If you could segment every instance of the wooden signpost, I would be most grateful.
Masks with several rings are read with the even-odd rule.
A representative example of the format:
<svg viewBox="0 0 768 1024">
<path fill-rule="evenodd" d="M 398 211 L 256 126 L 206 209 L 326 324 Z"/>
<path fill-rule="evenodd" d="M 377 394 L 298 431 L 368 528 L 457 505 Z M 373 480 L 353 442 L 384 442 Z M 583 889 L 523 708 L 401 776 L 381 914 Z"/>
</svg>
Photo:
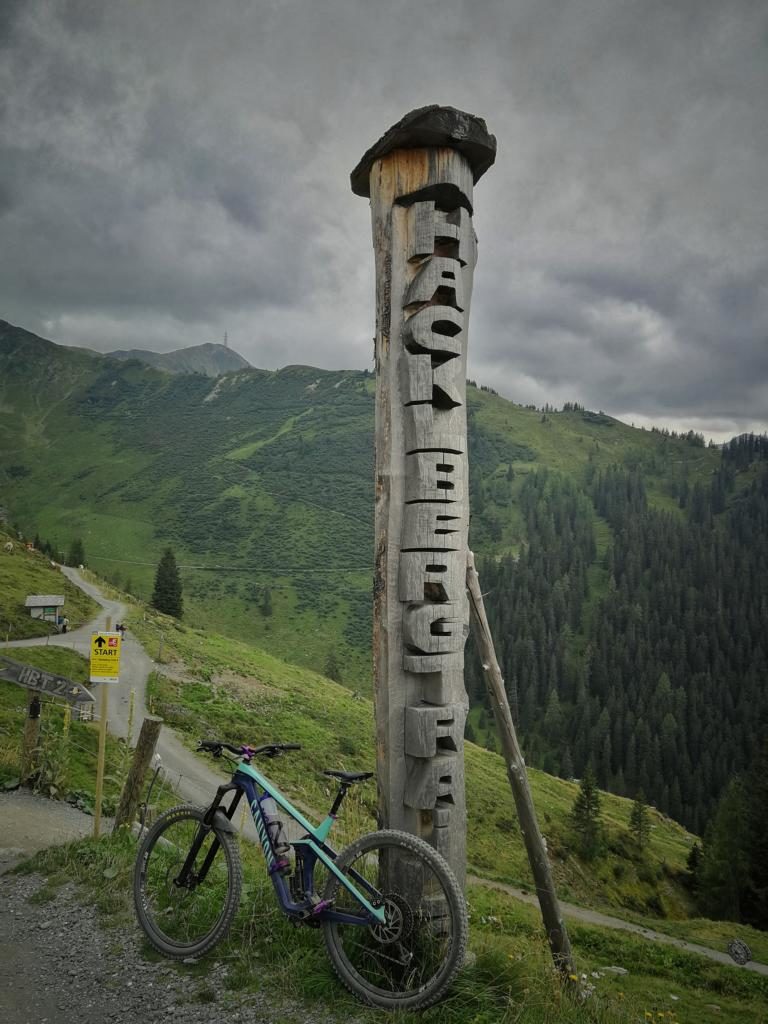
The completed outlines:
<svg viewBox="0 0 768 1024">
<path fill-rule="evenodd" d="M 351 176 L 353 193 L 370 198 L 376 271 L 376 338 L 374 674 L 380 826 L 398 828 L 423 837 L 445 856 L 462 885 L 466 874 L 466 817 L 463 740 L 468 703 L 463 680 L 464 652 L 471 606 L 511 783 L 555 964 L 566 978 L 574 969 L 567 932 L 561 915 L 490 636 L 468 544 L 469 507 L 466 393 L 467 330 L 477 242 L 472 223 L 474 185 L 495 160 L 496 142 L 481 119 L 452 108 L 432 106 L 410 112 L 367 151 Z"/>
<path fill-rule="evenodd" d="M 101 683 L 99 714 L 100 715 L 97 771 L 94 814 L 94 838 L 100 835 L 101 812 L 106 746 L 108 715 L 108 700 L 109 686 L 119 682 L 121 634 L 103 631 L 92 633 L 90 655 L 90 682 Z"/>
<path fill-rule="evenodd" d="M 466 819 L 463 743 L 467 706 L 463 669 L 469 615 L 465 586 L 469 509 L 465 386 L 469 308 L 476 254 L 476 239 L 472 223 L 474 184 L 495 160 L 496 142 L 482 119 L 452 108 L 432 106 L 410 112 L 367 151 L 350 177 L 354 194 L 370 198 L 376 271 L 376 358 L 374 672 L 380 824 L 422 836 L 444 855 L 462 884 L 466 873 Z"/>
<path fill-rule="evenodd" d="M 74 704 L 81 703 L 92 703 L 95 699 L 92 693 L 81 684 L 76 683 L 69 679 L 34 667 L 28 664 L 17 662 L 0 654 L 0 679 L 12 682 L 24 687 L 51 696 L 61 697 Z"/>
<path fill-rule="evenodd" d="M 21 780 L 26 781 L 34 771 L 34 752 L 38 746 L 41 706 L 38 694 L 60 697 L 74 704 L 92 703 L 95 697 L 83 686 L 65 677 L 57 675 L 11 659 L 0 654 L 0 679 L 12 682 L 34 692 L 30 701 L 22 741 L 21 764 Z"/>
</svg>

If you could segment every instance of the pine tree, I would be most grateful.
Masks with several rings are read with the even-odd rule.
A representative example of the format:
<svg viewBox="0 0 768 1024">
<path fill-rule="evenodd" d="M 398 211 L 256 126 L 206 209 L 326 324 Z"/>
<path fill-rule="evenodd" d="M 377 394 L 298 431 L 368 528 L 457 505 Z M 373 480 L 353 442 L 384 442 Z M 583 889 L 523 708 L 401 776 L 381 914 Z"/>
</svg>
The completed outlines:
<svg viewBox="0 0 768 1024">
<path fill-rule="evenodd" d="M 76 538 L 71 542 L 66 564 L 69 566 L 77 567 L 85 563 L 84 545 L 80 538 Z"/>
<path fill-rule="evenodd" d="M 587 767 L 581 782 L 579 791 L 571 812 L 571 824 L 577 838 L 577 845 L 580 853 L 585 860 L 591 860 L 595 858 L 600 850 L 602 838 L 601 807 L 599 793 L 594 772 L 590 763 Z"/>
<path fill-rule="evenodd" d="M 702 861 L 699 872 L 701 900 L 706 914 L 717 919 L 738 920 L 744 899 L 748 873 L 748 862 L 746 850 L 746 811 L 744 787 L 740 779 L 733 779 L 725 791 L 718 804 L 714 819 L 706 835 Z"/>
<path fill-rule="evenodd" d="M 645 795 L 641 789 L 637 794 L 632 806 L 629 822 L 629 828 L 639 848 L 644 849 L 647 844 L 650 832 L 650 823 Z"/>
<path fill-rule="evenodd" d="M 698 842 L 695 842 L 688 855 L 687 860 L 687 869 L 689 877 L 688 884 L 693 893 L 697 893 L 699 888 L 699 875 L 702 858 L 702 851 Z"/>
<path fill-rule="evenodd" d="M 335 649 L 331 648 L 328 653 L 325 664 L 324 673 L 326 677 L 336 682 L 341 682 L 342 678 L 340 665 L 339 665 Z"/>
<path fill-rule="evenodd" d="M 746 846 L 748 861 L 748 880 L 749 898 L 746 902 L 744 917 L 754 926 L 763 929 L 768 928 L 768 830 L 765 825 L 768 820 L 768 737 L 766 737 L 759 748 L 747 777 L 746 794 Z"/>
<path fill-rule="evenodd" d="M 169 547 L 165 551 L 158 565 L 155 578 L 154 588 L 151 600 L 151 605 L 160 612 L 181 619 L 183 610 L 182 586 L 173 550 Z"/>
<path fill-rule="evenodd" d="M 260 606 L 261 615 L 266 618 L 271 616 L 273 612 L 271 593 L 270 588 L 265 588 Z"/>
</svg>

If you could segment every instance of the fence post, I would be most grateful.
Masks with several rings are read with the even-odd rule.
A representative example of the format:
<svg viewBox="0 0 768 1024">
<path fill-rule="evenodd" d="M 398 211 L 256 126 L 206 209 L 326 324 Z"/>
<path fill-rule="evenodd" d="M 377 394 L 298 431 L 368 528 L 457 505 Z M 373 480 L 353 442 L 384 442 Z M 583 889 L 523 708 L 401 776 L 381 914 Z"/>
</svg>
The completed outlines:
<svg viewBox="0 0 768 1024">
<path fill-rule="evenodd" d="M 40 726 L 41 703 L 38 694 L 33 694 L 30 699 L 27 716 L 25 723 L 22 741 L 21 764 L 21 781 L 26 782 L 33 773 L 35 765 L 35 752 L 38 746 Z"/>
<path fill-rule="evenodd" d="M 156 716 L 146 716 L 143 720 L 132 763 L 122 791 L 114 822 L 113 833 L 117 831 L 121 825 L 133 823 L 139 804 L 142 786 L 156 747 L 163 719 Z"/>
</svg>

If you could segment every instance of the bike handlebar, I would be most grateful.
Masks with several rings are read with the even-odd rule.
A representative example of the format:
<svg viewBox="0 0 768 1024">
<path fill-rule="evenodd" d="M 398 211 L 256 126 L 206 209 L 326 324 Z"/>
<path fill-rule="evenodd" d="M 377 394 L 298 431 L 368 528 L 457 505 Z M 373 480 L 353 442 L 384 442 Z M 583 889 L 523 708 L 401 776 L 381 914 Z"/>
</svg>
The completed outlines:
<svg viewBox="0 0 768 1024">
<path fill-rule="evenodd" d="M 273 743 L 254 748 L 247 745 L 233 745 L 225 741 L 201 740 L 196 750 L 210 753 L 215 757 L 220 757 L 225 749 L 237 756 L 241 756 L 244 760 L 249 761 L 256 756 L 263 755 L 269 757 L 276 757 L 288 750 L 300 750 L 302 745 L 295 743 Z"/>
</svg>

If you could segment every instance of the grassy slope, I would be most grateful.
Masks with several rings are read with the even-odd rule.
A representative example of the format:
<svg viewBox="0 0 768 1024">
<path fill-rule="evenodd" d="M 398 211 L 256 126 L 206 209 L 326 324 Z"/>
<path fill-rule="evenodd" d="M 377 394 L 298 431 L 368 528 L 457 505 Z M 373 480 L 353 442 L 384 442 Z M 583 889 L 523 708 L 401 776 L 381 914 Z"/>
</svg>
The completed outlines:
<svg viewBox="0 0 768 1024">
<path fill-rule="evenodd" d="M 518 406 L 485 391 L 468 389 L 471 428 L 484 445 L 478 453 L 482 479 L 494 481 L 498 500 L 493 501 L 494 487 L 490 488 L 491 501 L 483 510 L 485 515 L 497 514 L 502 524 L 502 542 L 492 544 L 480 526 L 474 547 L 483 552 L 516 550 L 524 537 L 524 525 L 509 505 L 526 473 L 545 467 L 572 477 L 582 484 L 588 462 L 599 470 L 615 465 L 642 470 L 650 503 L 656 507 L 677 511 L 677 502 L 670 497 L 670 486 L 685 477 L 692 487 L 696 481 L 707 481 L 719 463 L 718 450 L 693 446 L 686 441 L 633 427 L 607 416 L 586 411 L 550 412 L 545 415 L 539 411 Z M 521 448 L 523 456 L 506 461 L 500 456 L 510 441 Z M 608 526 L 602 523 L 603 534 L 598 526 L 598 547 L 604 547 L 609 535 Z M 511 463 L 516 480 L 505 488 L 504 479 Z M 525 457 L 526 449 L 533 457 Z"/>
<path fill-rule="evenodd" d="M 63 594 L 66 601 L 61 613 L 69 618 L 70 628 L 75 628 L 88 620 L 98 610 L 98 605 L 73 584 L 57 569 L 52 567 L 49 559 L 36 551 L 28 551 L 16 541 L 13 553 L 9 555 L 2 548 L 11 537 L 0 530 L 0 640 L 21 639 L 38 636 L 43 636 L 56 632 L 54 625 L 41 620 L 32 619 L 24 603 L 28 594 Z"/>
<path fill-rule="evenodd" d="M 275 780 L 319 812 L 328 804 L 327 786 L 320 773 L 324 767 L 365 768 L 375 764 L 373 709 L 370 700 L 305 669 L 285 663 L 253 647 L 187 627 L 148 612 L 146 620 L 136 616 L 130 624 L 152 655 L 159 654 L 162 635 L 162 659 L 173 663 L 166 673 L 155 674 L 151 687 L 155 711 L 193 740 L 210 735 L 257 743 L 273 740 L 301 742 L 304 750 L 275 764 Z M 576 785 L 531 769 L 531 784 L 562 895 L 574 901 L 607 908 L 623 906 L 642 911 L 660 904 L 671 917 L 686 917 L 689 903 L 678 880 L 694 838 L 674 822 L 652 811 L 652 837 L 647 855 L 637 858 L 627 834 L 631 802 L 605 793 L 602 799 L 612 856 L 589 867 L 578 860 L 570 850 L 567 819 L 576 794 Z M 471 744 L 465 745 L 469 812 L 468 856 L 472 871 L 515 884 L 533 885 L 501 757 Z M 371 787 L 365 798 L 372 824 L 376 795 Z M 624 865 L 619 873 L 612 868 L 617 859 Z"/>
<path fill-rule="evenodd" d="M 16 519 L 64 548 L 75 535 L 83 537 L 89 564 L 146 599 L 161 550 L 170 542 L 181 565 L 202 567 L 182 570 L 188 621 L 264 646 L 288 660 L 321 670 L 333 649 L 351 688 L 368 688 L 370 677 L 370 581 L 372 558 L 373 460 L 373 380 L 361 372 L 289 367 L 275 373 L 250 369 L 213 382 L 201 376 L 168 376 L 136 363 L 123 364 L 54 345 L 18 329 L 0 327 L 0 483 Z M 705 479 L 717 462 L 718 452 L 633 428 L 597 414 L 576 412 L 540 414 L 470 386 L 470 468 L 474 496 L 471 543 L 478 554 L 515 550 L 525 538 L 515 499 L 525 473 L 545 465 L 582 481 L 588 461 L 600 468 L 615 463 L 642 468 L 652 502 L 662 507 L 676 507 L 669 495 L 673 481 Z M 266 587 L 271 590 L 272 615 L 261 613 Z M 605 524 L 598 524 L 603 548 L 611 536 Z M 601 575 L 594 572 L 595 596 L 600 595 Z M 501 538 L 492 539 L 495 522 Z"/>
<path fill-rule="evenodd" d="M 147 618 L 135 617 L 131 624 L 152 654 L 160 654 L 168 667 L 153 676 L 150 687 L 155 709 L 193 744 L 199 737 L 217 735 L 257 743 L 275 740 L 302 742 L 304 750 L 274 763 L 269 770 L 279 784 L 309 807 L 322 811 L 329 803 L 329 790 L 321 774 L 323 767 L 368 768 L 374 764 L 372 703 L 366 698 L 298 666 L 289 665 L 260 650 L 187 627 L 148 612 Z M 608 839 L 607 855 L 591 865 L 583 864 L 570 850 L 568 818 L 577 790 L 577 785 L 529 768 L 529 775 L 542 830 L 546 835 L 561 898 L 624 916 L 638 923 L 723 950 L 737 931 L 768 962 L 768 941 L 757 931 L 728 923 L 686 918 L 692 908 L 686 890 L 679 884 L 694 837 L 675 822 L 651 808 L 651 837 L 648 851 L 639 855 L 628 835 L 631 801 L 606 793 L 601 794 Z M 470 743 L 465 745 L 469 810 L 468 833 L 470 870 L 482 876 L 532 889 L 532 881 L 501 757 Z M 365 788 L 359 810 L 371 827 L 374 821 L 375 793 Z"/>
</svg>

